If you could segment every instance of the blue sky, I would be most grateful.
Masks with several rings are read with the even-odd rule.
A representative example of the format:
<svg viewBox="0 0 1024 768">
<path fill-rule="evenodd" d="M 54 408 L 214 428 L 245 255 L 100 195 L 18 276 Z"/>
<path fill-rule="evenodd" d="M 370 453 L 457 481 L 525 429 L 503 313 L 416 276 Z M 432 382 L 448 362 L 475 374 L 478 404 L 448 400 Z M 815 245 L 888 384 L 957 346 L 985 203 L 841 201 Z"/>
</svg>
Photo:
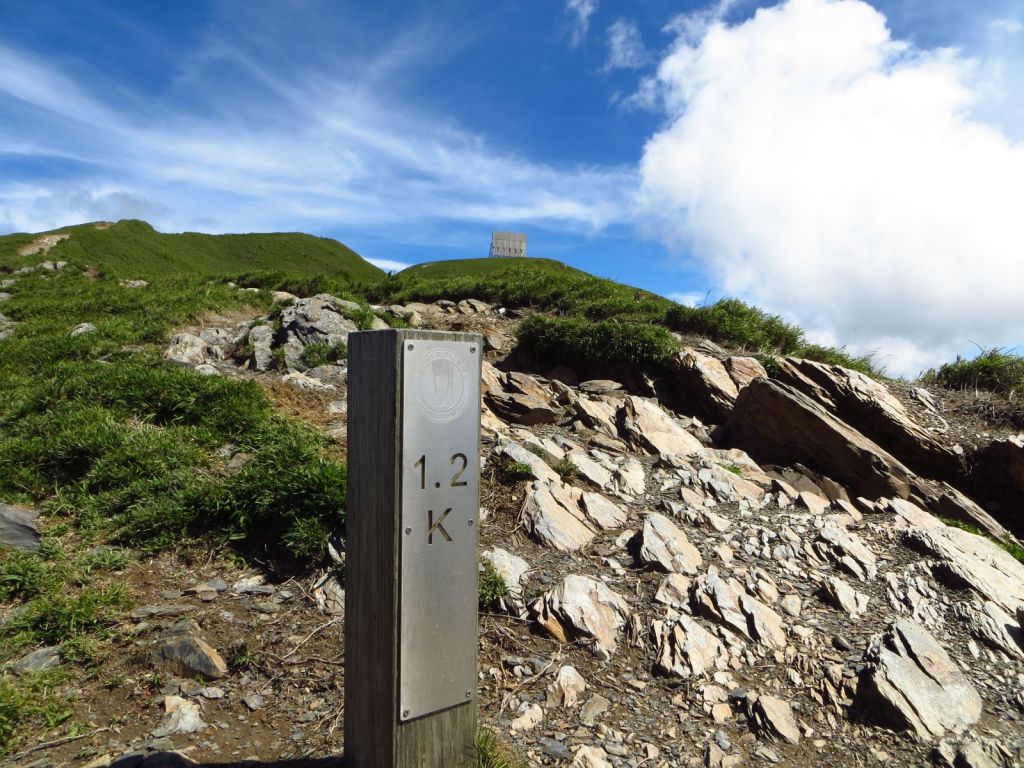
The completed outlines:
<svg viewBox="0 0 1024 768">
<path fill-rule="evenodd" d="M 525 230 L 533 252 L 689 302 L 735 294 L 804 324 L 817 339 L 874 352 L 895 373 L 912 373 L 978 344 L 1011 346 L 1024 342 L 1024 243 L 1019 202 L 1024 191 L 1024 0 L 846 2 L 833 0 L 683 2 L 586 0 L 383 2 L 60 2 L 0 0 L 0 231 L 36 231 L 94 219 L 145 218 L 163 231 L 304 231 L 333 236 L 383 264 L 485 255 L 491 229 Z"/>
</svg>

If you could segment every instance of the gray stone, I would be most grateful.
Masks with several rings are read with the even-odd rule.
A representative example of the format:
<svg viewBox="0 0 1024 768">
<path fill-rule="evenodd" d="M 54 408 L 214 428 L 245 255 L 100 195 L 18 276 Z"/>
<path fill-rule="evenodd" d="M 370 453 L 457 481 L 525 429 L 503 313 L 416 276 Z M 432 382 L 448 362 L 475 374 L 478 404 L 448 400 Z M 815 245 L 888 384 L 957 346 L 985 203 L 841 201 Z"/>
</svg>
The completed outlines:
<svg viewBox="0 0 1024 768">
<path fill-rule="evenodd" d="M 15 549 L 36 552 L 40 546 L 40 535 L 38 527 L 38 512 L 31 508 L 19 505 L 12 505 L 0 503 L 0 548 Z"/>
<path fill-rule="evenodd" d="M 322 294 L 311 298 L 298 299 L 282 310 L 280 317 L 282 335 L 296 337 L 300 347 L 315 342 L 322 342 L 334 345 L 347 342 L 349 332 L 358 331 L 358 326 L 344 316 L 343 312 L 358 309 L 359 305 L 326 294 Z"/>
<path fill-rule="evenodd" d="M 606 698 L 599 694 L 595 694 L 582 706 L 580 713 L 580 722 L 584 725 L 592 727 L 596 725 L 600 716 L 607 712 L 610 707 L 611 702 Z"/>
<path fill-rule="evenodd" d="M 908 468 L 878 445 L 838 418 L 810 396 L 772 379 L 758 378 L 742 389 L 721 435 L 722 444 L 743 449 L 760 464 L 790 465 L 801 462 L 828 474 L 856 494 L 870 498 L 887 497 L 908 498 L 915 478 Z"/>
<path fill-rule="evenodd" d="M 576 468 L 584 479 L 597 488 L 604 489 L 610 487 L 612 480 L 612 475 L 611 471 L 585 453 L 581 452 L 571 452 L 566 457 Z"/>
<path fill-rule="evenodd" d="M 273 361 L 272 343 L 274 334 L 272 328 L 268 325 L 257 325 L 249 331 L 248 340 L 252 348 L 255 368 L 259 371 L 268 371 Z"/>
<path fill-rule="evenodd" d="M 641 398 L 628 396 L 625 401 L 621 414 L 622 431 L 628 440 L 651 453 L 666 457 L 687 457 L 704 454 L 704 448 L 698 439 L 688 432 L 655 402 Z"/>
<path fill-rule="evenodd" d="M 684 348 L 674 364 L 675 385 L 681 389 L 687 403 L 693 405 L 700 416 L 709 418 L 713 423 L 721 423 L 731 411 L 735 403 L 739 390 L 721 361 L 690 348 Z"/>
<path fill-rule="evenodd" d="M 526 574 L 530 571 L 530 567 L 526 560 L 503 549 L 496 547 L 481 553 L 481 557 L 491 563 L 491 564 L 510 590 L 520 588 Z"/>
<path fill-rule="evenodd" d="M 657 647 L 657 656 L 656 667 L 665 674 L 686 678 L 692 676 L 700 677 L 728 667 L 728 651 L 724 644 L 710 632 L 693 619 L 681 615 L 675 623 L 655 621 L 651 628 Z"/>
<path fill-rule="evenodd" d="M 581 695 L 585 692 L 587 685 L 581 674 L 571 665 L 563 665 L 559 670 L 556 680 L 547 688 L 547 707 L 562 706 L 568 708 L 575 707 Z"/>
<path fill-rule="evenodd" d="M 832 414 L 871 440 L 912 470 L 926 477 L 945 479 L 962 473 L 962 459 L 953 451 L 941 443 L 926 429 L 914 421 L 899 399 L 894 396 L 882 382 L 871 378 L 862 373 L 838 366 L 802 359 L 787 358 L 779 360 L 775 378 L 814 399 Z"/>
<path fill-rule="evenodd" d="M 659 602 L 677 609 L 682 609 L 688 602 L 688 597 L 691 580 L 685 576 L 677 573 L 669 573 L 660 584 L 654 599 Z"/>
<path fill-rule="evenodd" d="M 1017 621 L 991 600 L 983 603 L 974 602 L 955 605 L 953 613 L 963 622 L 974 637 L 1012 657 L 1024 660 L 1024 633 Z"/>
<path fill-rule="evenodd" d="M 227 675 L 227 666 L 220 654 L 199 636 L 199 627 L 192 620 L 185 620 L 174 627 L 171 631 L 158 645 L 156 656 L 158 660 L 177 674 L 184 676 L 193 676 L 200 675 L 209 679 L 218 679 Z"/>
<path fill-rule="evenodd" d="M 206 729 L 207 725 L 201 718 L 199 705 L 178 696 L 171 695 L 164 698 L 166 717 L 160 727 L 153 731 L 154 737 L 163 737 L 175 734 L 187 734 L 200 732 Z"/>
<path fill-rule="evenodd" d="M 20 674 L 37 673 L 53 669 L 59 666 L 61 662 L 60 655 L 60 646 L 48 646 L 33 651 L 23 656 L 12 664 L 13 671 Z"/>
<path fill-rule="evenodd" d="M 562 551 L 575 551 L 587 545 L 596 536 L 596 531 L 587 521 L 576 500 L 571 493 L 572 489 L 559 481 L 534 481 L 527 491 L 521 514 L 526 529 L 538 542 Z"/>
<path fill-rule="evenodd" d="M 613 764 L 607 760 L 607 753 L 602 747 L 590 746 L 580 746 L 576 753 L 570 768 L 613 768 Z M 610 749 L 613 745 L 609 743 L 605 745 Z"/>
<path fill-rule="evenodd" d="M 572 758 L 572 752 L 563 743 L 551 738 L 545 737 L 541 737 L 538 742 L 545 754 L 558 760 L 567 760 Z"/>
<path fill-rule="evenodd" d="M 190 604 L 156 604 L 137 608 L 130 613 L 132 618 L 138 620 L 149 618 L 163 618 L 180 616 L 198 610 L 198 607 Z"/>
<path fill-rule="evenodd" d="M 518 443 L 511 441 L 496 444 L 494 451 L 496 455 L 504 456 L 514 462 L 527 466 L 535 479 L 561 483 L 561 477 L 541 458 Z"/>
<path fill-rule="evenodd" d="M 603 530 L 610 530 L 622 528 L 628 520 L 628 515 L 626 511 L 599 493 L 589 492 L 582 492 L 580 499 L 580 505 L 589 520 Z"/>
<path fill-rule="evenodd" d="M 208 356 L 208 344 L 199 337 L 190 333 L 180 333 L 173 336 L 169 347 L 164 353 L 164 357 L 167 361 L 187 365 L 197 365 L 207 362 Z"/>
<path fill-rule="evenodd" d="M 706 573 L 695 579 L 692 590 L 694 603 L 701 613 L 748 639 L 761 642 L 771 647 L 780 649 L 786 646 L 786 637 L 783 621 L 778 614 L 755 598 L 749 595 L 738 581 L 721 577 L 716 566 L 710 566 Z"/>
<path fill-rule="evenodd" d="M 835 607 L 845 612 L 852 618 L 857 618 L 866 611 L 869 601 L 869 597 L 855 589 L 845 581 L 835 576 L 830 576 L 825 579 L 822 586 L 823 593 L 827 600 Z"/>
<path fill-rule="evenodd" d="M 789 703 L 773 696 L 761 694 L 754 705 L 754 719 L 765 730 L 791 744 L 795 745 L 800 742 L 801 733 Z"/>
<path fill-rule="evenodd" d="M 866 667 L 857 690 L 858 701 L 866 714 L 910 730 L 918 739 L 927 741 L 939 738 L 951 731 L 957 734 L 977 722 L 982 712 L 982 700 L 973 686 L 956 664 L 934 638 L 920 625 L 908 619 L 902 619 L 891 624 L 885 633 L 874 638 L 865 655 Z"/>
<path fill-rule="evenodd" d="M 877 574 L 876 556 L 858 535 L 836 525 L 832 522 L 828 522 L 822 528 L 815 542 L 816 549 L 823 555 L 837 562 L 853 575 L 862 580 L 873 579 Z"/>
<path fill-rule="evenodd" d="M 997 544 L 985 538 L 961 529 L 939 523 L 929 528 L 910 528 L 904 534 L 905 543 L 930 553 L 939 559 L 932 567 L 938 577 L 958 585 L 966 584 L 985 600 L 993 602 L 1013 617 L 1024 607 L 1024 565 Z"/>
<path fill-rule="evenodd" d="M 659 513 L 650 513 L 645 519 L 640 536 L 639 557 L 642 562 L 656 566 L 667 572 L 693 575 L 698 572 L 702 564 L 702 558 L 699 551 L 687 538 L 683 531 L 665 516 Z"/>
<path fill-rule="evenodd" d="M 619 633 L 631 613 L 625 600 L 602 582 L 589 577 L 571 574 L 566 576 L 558 586 L 536 602 L 532 607 L 538 622 L 556 638 L 584 637 L 593 639 L 593 650 L 597 656 L 608 659 L 616 649 Z"/>
</svg>

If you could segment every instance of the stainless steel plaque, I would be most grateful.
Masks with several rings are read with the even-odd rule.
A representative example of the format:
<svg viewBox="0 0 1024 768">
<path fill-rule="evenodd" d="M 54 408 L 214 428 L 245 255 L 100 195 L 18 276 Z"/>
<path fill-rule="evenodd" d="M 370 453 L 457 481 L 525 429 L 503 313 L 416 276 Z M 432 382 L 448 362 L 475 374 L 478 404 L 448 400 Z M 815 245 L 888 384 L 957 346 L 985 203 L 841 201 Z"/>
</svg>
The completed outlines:
<svg viewBox="0 0 1024 768">
<path fill-rule="evenodd" d="M 449 340 L 407 338 L 403 345 L 402 393 L 401 572 L 399 696 L 399 719 L 408 720 L 470 701 L 476 688 L 479 473 L 479 442 L 481 350 L 480 337 L 472 334 L 448 334 Z"/>
</svg>

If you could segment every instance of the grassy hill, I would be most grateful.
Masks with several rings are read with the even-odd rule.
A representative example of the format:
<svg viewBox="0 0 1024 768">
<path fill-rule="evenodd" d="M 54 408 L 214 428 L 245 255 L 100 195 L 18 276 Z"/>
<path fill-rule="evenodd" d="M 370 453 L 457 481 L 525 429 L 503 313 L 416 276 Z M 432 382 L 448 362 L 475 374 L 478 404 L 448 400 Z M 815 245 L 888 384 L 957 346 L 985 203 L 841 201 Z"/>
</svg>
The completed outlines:
<svg viewBox="0 0 1024 768">
<path fill-rule="evenodd" d="M 515 259 L 478 258 L 474 259 L 457 259 L 423 263 L 408 268 L 397 274 L 403 279 L 439 279 L 458 278 L 470 276 L 477 277 L 498 275 L 512 267 L 534 271 L 541 273 L 557 275 L 585 275 L 586 273 L 555 260 L 543 258 Z"/>
<path fill-rule="evenodd" d="M 234 277 L 248 273 L 275 273 L 301 277 L 325 276 L 350 283 L 371 283 L 384 278 L 384 272 L 366 261 L 346 246 L 334 240 L 296 233 L 206 235 L 197 233 L 166 234 L 158 232 L 145 221 L 124 220 L 103 228 L 90 224 L 62 228 L 52 233 L 70 233 L 72 237 L 57 244 L 45 258 L 67 261 L 79 266 L 90 265 L 111 276 L 148 279 L 185 274 L 230 276 Z M 15 234 L 0 237 L 0 263 L 15 266 L 38 263 L 40 256 L 18 256 L 18 250 L 34 241 L 38 235 Z"/>
</svg>

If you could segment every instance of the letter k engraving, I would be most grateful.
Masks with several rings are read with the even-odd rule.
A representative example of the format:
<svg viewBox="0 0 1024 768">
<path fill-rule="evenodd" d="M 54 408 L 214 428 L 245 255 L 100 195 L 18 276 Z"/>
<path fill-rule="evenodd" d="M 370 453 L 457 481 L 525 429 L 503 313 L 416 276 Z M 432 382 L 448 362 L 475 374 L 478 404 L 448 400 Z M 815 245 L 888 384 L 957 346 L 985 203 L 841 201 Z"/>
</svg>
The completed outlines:
<svg viewBox="0 0 1024 768">
<path fill-rule="evenodd" d="M 433 544 L 433 533 L 437 532 L 444 537 L 445 540 L 449 542 L 453 541 L 451 537 L 442 524 L 451 511 L 451 508 L 447 508 L 441 516 L 434 522 L 434 512 L 428 509 L 428 544 Z"/>
</svg>

